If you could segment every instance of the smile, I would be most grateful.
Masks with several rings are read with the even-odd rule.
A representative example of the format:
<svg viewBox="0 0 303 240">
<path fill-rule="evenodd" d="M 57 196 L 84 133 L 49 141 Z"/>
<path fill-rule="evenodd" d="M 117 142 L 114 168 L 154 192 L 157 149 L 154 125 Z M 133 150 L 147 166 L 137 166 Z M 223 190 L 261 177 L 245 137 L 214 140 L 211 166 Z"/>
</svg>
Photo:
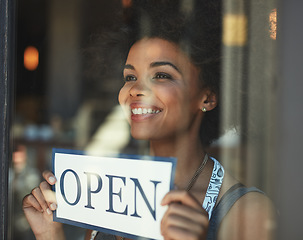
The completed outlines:
<svg viewBox="0 0 303 240">
<path fill-rule="evenodd" d="M 132 109 L 131 110 L 132 114 L 136 115 L 149 114 L 157 114 L 157 113 L 161 112 L 161 110 L 157 110 L 149 108 L 134 108 Z"/>
</svg>

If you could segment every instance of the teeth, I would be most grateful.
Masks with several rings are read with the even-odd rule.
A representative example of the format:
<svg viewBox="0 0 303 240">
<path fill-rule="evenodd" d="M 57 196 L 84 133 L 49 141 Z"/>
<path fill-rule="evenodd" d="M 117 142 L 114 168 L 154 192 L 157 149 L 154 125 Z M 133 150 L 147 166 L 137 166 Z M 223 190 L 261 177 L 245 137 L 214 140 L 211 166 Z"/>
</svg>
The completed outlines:
<svg viewBox="0 0 303 240">
<path fill-rule="evenodd" d="M 161 111 L 159 110 L 154 110 L 150 108 L 146 109 L 148 108 L 135 108 L 131 110 L 133 114 L 141 114 L 139 115 L 144 114 L 153 114 L 158 113 Z"/>
</svg>

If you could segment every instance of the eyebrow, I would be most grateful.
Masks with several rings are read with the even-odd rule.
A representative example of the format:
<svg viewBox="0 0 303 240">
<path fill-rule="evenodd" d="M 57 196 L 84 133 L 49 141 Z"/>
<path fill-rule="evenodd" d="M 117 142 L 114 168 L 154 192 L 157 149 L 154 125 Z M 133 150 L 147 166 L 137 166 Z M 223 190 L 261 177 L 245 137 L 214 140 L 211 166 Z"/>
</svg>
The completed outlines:
<svg viewBox="0 0 303 240">
<path fill-rule="evenodd" d="M 162 61 L 158 61 L 160 62 L 152 62 L 150 65 L 150 67 L 154 67 L 163 66 L 167 65 L 170 66 L 176 70 L 180 73 L 181 73 L 181 72 L 178 67 L 170 62 Z M 135 70 L 135 67 L 134 66 L 130 64 L 126 64 L 124 67 L 124 69 L 128 69 Z"/>
<path fill-rule="evenodd" d="M 181 72 L 178 67 L 170 62 L 162 61 L 158 62 L 152 62 L 150 65 L 150 67 L 154 67 L 163 66 L 167 65 L 172 67 L 180 73 L 181 73 Z"/>
<path fill-rule="evenodd" d="M 130 64 L 126 64 L 124 67 L 124 69 L 128 69 L 135 70 L 134 66 Z"/>
</svg>

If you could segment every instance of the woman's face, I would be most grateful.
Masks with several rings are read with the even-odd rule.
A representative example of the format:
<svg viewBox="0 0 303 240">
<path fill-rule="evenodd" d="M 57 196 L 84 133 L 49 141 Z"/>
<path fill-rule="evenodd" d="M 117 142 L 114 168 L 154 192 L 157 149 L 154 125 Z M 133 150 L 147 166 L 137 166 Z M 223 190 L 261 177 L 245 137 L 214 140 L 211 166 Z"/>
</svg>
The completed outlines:
<svg viewBox="0 0 303 240">
<path fill-rule="evenodd" d="M 201 105 L 201 90 L 198 86 L 199 69 L 191 63 L 190 59 L 186 55 L 177 45 L 168 41 L 158 38 L 144 38 L 133 45 L 130 50 L 125 65 L 123 74 L 125 82 L 119 93 L 119 101 L 121 105 L 126 112 L 131 126 L 131 133 L 134 138 L 149 140 L 160 140 L 172 138 L 190 131 L 195 118 L 202 114 L 200 109 Z"/>
</svg>

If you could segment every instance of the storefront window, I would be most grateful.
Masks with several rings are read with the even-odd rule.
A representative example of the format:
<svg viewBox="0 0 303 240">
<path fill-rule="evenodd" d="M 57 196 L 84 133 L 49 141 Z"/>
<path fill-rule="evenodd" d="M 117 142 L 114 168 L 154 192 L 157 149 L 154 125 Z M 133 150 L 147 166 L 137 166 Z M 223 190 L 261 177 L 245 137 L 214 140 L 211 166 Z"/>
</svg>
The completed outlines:
<svg viewBox="0 0 303 240">
<path fill-rule="evenodd" d="M 95 155 L 104 155 L 121 153 L 149 155 L 149 146 L 146 141 L 136 140 L 130 135 L 129 125 L 118 103 L 118 93 L 124 82 L 120 69 L 123 57 L 118 48 L 102 52 L 108 54 L 105 62 L 97 53 L 102 46 L 95 43 L 101 33 L 111 32 L 120 24 L 132 24 L 135 10 L 140 1 L 102 0 L 80 1 L 64 0 L 40 1 L 24 0 L 18 1 L 17 12 L 16 42 L 15 105 L 11 131 L 13 147 L 9 175 L 9 187 L 12 193 L 10 231 L 11 240 L 26 240 L 35 239 L 22 210 L 22 198 L 42 181 L 41 172 L 51 168 L 52 149 L 57 148 L 82 150 Z M 255 186 L 266 192 L 270 197 L 274 195 L 272 164 L 276 156 L 274 150 L 275 138 L 277 97 L 276 58 L 277 4 L 275 0 L 267 1 L 252 1 L 227 0 L 222 4 L 221 73 L 221 81 L 220 138 L 212 143 L 207 150 L 209 154 L 217 158 L 232 175 L 248 186 Z M 85 229 L 66 225 L 65 230 L 69 239 L 84 239 Z M 176 1 L 176 7 L 180 12 L 190 14 L 195 8 L 195 1 Z M 143 31 L 150 31 L 147 19 L 142 15 L 140 23 Z"/>
</svg>

